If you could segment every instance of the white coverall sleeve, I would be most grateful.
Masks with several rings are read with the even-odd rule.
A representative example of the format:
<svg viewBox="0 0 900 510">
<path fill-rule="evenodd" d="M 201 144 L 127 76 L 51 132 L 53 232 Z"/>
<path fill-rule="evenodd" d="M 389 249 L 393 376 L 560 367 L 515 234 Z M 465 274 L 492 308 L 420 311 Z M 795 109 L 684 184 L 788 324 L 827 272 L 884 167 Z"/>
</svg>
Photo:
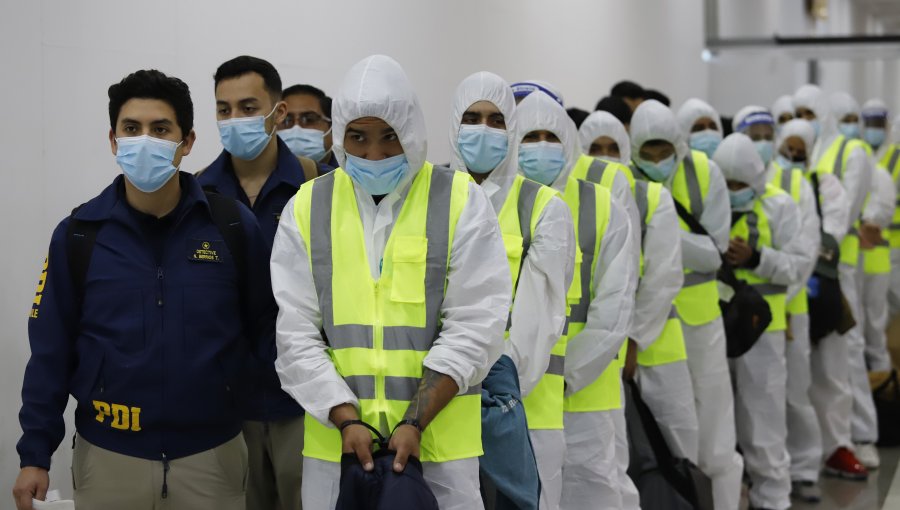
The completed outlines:
<svg viewBox="0 0 900 510">
<path fill-rule="evenodd" d="M 772 247 L 764 246 L 760 253 L 760 264 L 752 271 L 759 276 L 767 279 L 772 283 L 787 286 L 798 283 L 803 276 L 810 263 L 809 250 L 795 242 L 795 238 L 800 234 L 801 221 L 799 207 L 787 194 L 781 194 L 765 200 L 764 204 L 765 212 L 769 216 L 772 233 Z"/>
<path fill-rule="evenodd" d="M 470 386 L 480 384 L 504 350 L 504 334 L 508 318 L 511 299 L 511 282 L 509 268 L 498 220 L 489 200 L 478 185 L 470 181 L 468 200 L 458 221 L 451 249 L 447 284 L 441 312 L 443 323 L 441 332 L 424 360 L 424 366 L 434 371 L 451 377 L 459 387 L 459 394 L 465 393 Z"/>
<path fill-rule="evenodd" d="M 816 208 L 814 192 L 812 186 L 804 179 L 801 184 L 799 208 L 800 212 L 800 230 L 792 242 L 797 244 L 799 250 L 803 251 L 808 262 L 807 266 L 803 270 L 800 280 L 789 286 L 787 298 L 789 302 L 805 287 L 808 280 L 815 268 L 818 257 L 821 240 L 820 228 L 821 224 Z"/>
<path fill-rule="evenodd" d="M 873 173 L 872 178 L 871 192 L 863 212 L 863 218 L 867 223 L 871 223 L 883 229 L 889 227 L 892 222 L 896 198 L 896 192 L 893 180 L 890 174 L 880 166 L 876 166 Z"/>
<path fill-rule="evenodd" d="M 840 242 L 845 237 L 850 216 L 850 198 L 840 180 L 832 174 L 819 174 L 819 190 L 822 213 L 823 230 Z"/>
<path fill-rule="evenodd" d="M 731 216 L 730 201 L 725 180 L 719 168 L 713 161 L 709 161 L 710 171 L 710 184 L 700 221 L 710 236 L 703 235 L 681 230 L 682 255 L 685 268 L 702 273 L 716 272 L 721 265 L 721 253 L 727 250 L 730 234 L 730 220 Z M 710 237 L 715 238 L 715 245 Z"/>
<path fill-rule="evenodd" d="M 647 226 L 643 241 L 644 263 L 644 272 L 639 281 L 635 298 L 635 307 L 629 337 L 634 340 L 642 351 L 651 345 L 660 335 L 667 321 L 674 299 L 682 287 L 684 276 L 681 255 L 680 228 L 670 192 L 662 188 L 659 205 Z"/>
<path fill-rule="evenodd" d="M 566 296 L 573 277 L 575 250 L 574 226 L 569 208 L 563 200 L 557 197 L 548 203 L 537 222 L 533 239 L 521 269 L 512 311 L 512 324 L 505 352 L 513 361 L 517 368 L 522 398 L 526 397 L 538 383 L 548 368 L 551 351 L 563 333 L 567 312 Z"/>
<path fill-rule="evenodd" d="M 325 425 L 333 427 L 328 418 L 331 408 L 349 402 L 358 408 L 358 399 L 338 373 L 327 351 L 327 347 L 321 335 L 322 319 L 305 243 L 297 227 L 294 213 L 294 197 L 284 207 L 275 237 L 270 265 L 273 293 L 279 308 L 276 325 L 276 337 L 277 357 L 275 365 L 283 389 L 289 394 L 312 416 Z"/>
<path fill-rule="evenodd" d="M 631 243 L 630 223 L 624 208 L 612 198 L 608 228 L 601 242 L 599 258 L 595 263 L 593 281 L 594 297 L 589 306 L 585 327 L 581 332 L 568 340 L 565 367 L 566 394 L 571 395 L 594 382 L 616 356 L 629 331 L 634 304 L 634 295 L 637 285 L 638 261 Z"/>
<path fill-rule="evenodd" d="M 858 146 L 851 153 L 847 160 L 841 181 L 846 191 L 850 204 L 850 214 L 846 228 L 849 231 L 860 217 L 867 196 L 871 188 L 872 180 L 873 166 L 865 150 Z"/>
</svg>

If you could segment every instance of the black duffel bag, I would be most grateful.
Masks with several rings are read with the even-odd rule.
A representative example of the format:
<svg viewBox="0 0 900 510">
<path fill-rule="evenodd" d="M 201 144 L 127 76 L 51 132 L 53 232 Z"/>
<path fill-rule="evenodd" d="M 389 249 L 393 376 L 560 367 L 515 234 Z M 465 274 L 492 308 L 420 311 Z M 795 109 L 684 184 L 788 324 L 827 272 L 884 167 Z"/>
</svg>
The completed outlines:
<svg viewBox="0 0 900 510">
<path fill-rule="evenodd" d="M 900 446 L 900 382 L 896 368 L 886 380 L 873 390 L 873 398 L 877 412 L 879 430 L 878 447 L 893 447 Z"/>
<path fill-rule="evenodd" d="M 772 320 L 770 307 L 761 294 L 749 284 L 737 278 L 730 264 L 722 256 L 722 264 L 718 272 L 718 280 L 731 287 L 735 293 L 730 301 L 719 301 L 726 337 L 726 348 L 728 358 L 740 357 L 752 348 L 768 327 Z M 688 226 L 694 234 L 704 235 L 713 240 L 701 223 L 676 200 L 674 204 L 679 216 Z"/>
</svg>

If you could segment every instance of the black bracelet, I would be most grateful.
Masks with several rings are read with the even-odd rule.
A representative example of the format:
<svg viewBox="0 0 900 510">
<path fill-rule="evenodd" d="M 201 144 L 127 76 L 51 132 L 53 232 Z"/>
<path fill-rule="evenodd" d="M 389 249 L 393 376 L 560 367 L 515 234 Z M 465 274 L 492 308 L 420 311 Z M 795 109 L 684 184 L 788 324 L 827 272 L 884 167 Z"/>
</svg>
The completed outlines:
<svg viewBox="0 0 900 510">
<path fill-rule="evenodd" d="M 339 431 L 343 433 L 343 430 L 349 426 L 354 425 L 359 425 L 366 426 L 365 422 L 362 422 L 364 421 L 357 419 L 353 419 L 355 420 L 347 420 L 341 423 L 338 427 Z"/>
<path fill-rule="evenodd" d="M 416 428 L 421 435 L 424 430 L 419 420 L 417 419 L 404 419 L 397 423 L 392 431 L 392 435 L 399 427 L 404 425 L 408 425 L 412 426 Z"/>
</svg>

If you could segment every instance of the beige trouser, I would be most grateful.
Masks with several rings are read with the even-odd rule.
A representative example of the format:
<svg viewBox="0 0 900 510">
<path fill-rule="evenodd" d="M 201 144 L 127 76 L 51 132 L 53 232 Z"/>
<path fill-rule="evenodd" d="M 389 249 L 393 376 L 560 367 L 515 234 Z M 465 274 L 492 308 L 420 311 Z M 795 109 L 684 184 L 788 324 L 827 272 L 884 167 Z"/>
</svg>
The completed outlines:
<svg viewBox="0 0 900 510">
<path fill-rule="evenodd" d="M 304 418 L 301 416 L 272 422 L 245 421 L 243 425 L 243 433 L 247 446 L 249 457 L 249 478 L 247 488 L 247 508 L 251 510 L 301 510 L 302 455 L 304 432 Z"/>
<path fill-rule="evenodd" d="M 76 510 L 244 510 L 248 469 L 247 450 L 242 435 L 236 437 L 215 448 L 189 456 L 169 461 L 169 470 L 165 477 L 168 495 L 162 497 L 164 471 L 162 462 L 123 455 L 92 445 L 80 436 L 76 437 L 72 468 Z"/>
</svg>

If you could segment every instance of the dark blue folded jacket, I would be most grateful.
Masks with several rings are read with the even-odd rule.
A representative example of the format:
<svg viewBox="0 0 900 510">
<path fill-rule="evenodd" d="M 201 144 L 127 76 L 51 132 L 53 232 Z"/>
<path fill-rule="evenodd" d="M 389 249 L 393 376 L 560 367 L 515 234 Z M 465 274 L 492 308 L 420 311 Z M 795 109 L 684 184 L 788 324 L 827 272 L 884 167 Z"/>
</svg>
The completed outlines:
<svg viewBox="0 0 900 510">
<path fill-rule="evenodd" d="M 539 505 L 540 483 L 534 454 L 530 439 L 524 408 L 522 404 L 517 371 L 512 359 L 504 355 L 495 364 L 482 384 L 482 436 L 484 455 L 480 459 L 480 470 L 482 478 L 488 478 L 497 493 L 489 497 L 496 505 L 497 510 L 513 509 L 536 510 Z"/>
</svg>

